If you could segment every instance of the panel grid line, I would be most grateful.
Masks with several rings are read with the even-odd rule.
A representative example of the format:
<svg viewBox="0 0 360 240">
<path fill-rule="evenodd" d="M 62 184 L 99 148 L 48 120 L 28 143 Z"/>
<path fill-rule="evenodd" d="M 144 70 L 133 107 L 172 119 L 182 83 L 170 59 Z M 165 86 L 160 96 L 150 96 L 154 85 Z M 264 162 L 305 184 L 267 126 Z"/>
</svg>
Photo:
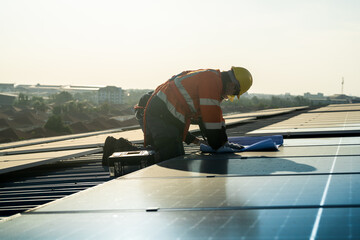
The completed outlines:
<svg viewBox="0 0 360 240">
<path fill-rule="evenodd" d="M 332 177 L 332 173 L 333 173 L 336 162 L 341 145 L 342 139 L 344 138 L 340 138 L 338 146 L 333 162 L 327 182 L 325 187 L 324 190 L 320 204 L 320 208 L 319 208 L 311 234 L 310 239 L 313 240 L 316 238 L 317 232 L 319 228 L 319 225 L 320 221 L 323 211 L 323 207 L 325 203 L 326 198 Z M 345 129 L 347 117 L 348 117 L 348 113 L 347 113 L 344 121 L 343 128 L 344 129 Z"/>
</svg>

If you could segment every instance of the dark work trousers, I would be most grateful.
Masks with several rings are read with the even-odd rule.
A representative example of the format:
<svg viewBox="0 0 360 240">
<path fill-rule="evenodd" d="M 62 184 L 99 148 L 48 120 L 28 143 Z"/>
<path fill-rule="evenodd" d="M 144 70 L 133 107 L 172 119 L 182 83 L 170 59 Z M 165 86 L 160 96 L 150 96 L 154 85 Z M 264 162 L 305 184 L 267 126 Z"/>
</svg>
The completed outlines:
<svg viewBox="0 0 360 240">
<path fill-rule="evenodd" d="M 145 119 L 146 123 L 146 144 L 152 146 L 157 152 L 159 157 L 159 161 L 162 161 L 179 156 L 184 155 L 183 136 L 184 125 L 178 122 L 171 114 L 167 109 L 166 106 L 158 97 L 154 96 L 150 101 L 146 111 L 146 115 Z"/>
</svg>

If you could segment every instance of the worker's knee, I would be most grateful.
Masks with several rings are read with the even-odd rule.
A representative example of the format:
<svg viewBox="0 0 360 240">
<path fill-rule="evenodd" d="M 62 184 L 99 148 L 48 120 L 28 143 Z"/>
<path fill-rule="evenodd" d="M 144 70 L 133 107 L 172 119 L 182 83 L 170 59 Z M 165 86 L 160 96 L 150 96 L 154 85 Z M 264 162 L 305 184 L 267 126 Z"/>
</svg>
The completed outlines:
<svg viewBox="0 0 360 240">
<path fill-rule="evenodd" d="M 182 141 L 178 138 L 174 138 L 158 137 L 159 138 L 154 138 L 154 147 L 155 149 L 158 153 L 159 157 L 159 161 L 163 161 L 172 158 L 179 156 L 184 155 L 184 149 Z"/>
</svg>

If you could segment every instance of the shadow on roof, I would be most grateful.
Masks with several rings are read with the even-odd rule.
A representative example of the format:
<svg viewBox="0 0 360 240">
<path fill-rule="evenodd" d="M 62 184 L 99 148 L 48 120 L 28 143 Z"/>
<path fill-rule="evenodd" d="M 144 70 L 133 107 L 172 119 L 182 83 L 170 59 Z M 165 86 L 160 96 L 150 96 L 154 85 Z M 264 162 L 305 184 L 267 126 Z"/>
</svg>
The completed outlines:
<svg viewBox="0 0 360 240">
<path fill-rule="evenodd" d="M 221 155 L 199 156 L 189 159 L 183 158 L 177 158 L 157 164 L 162 167 L 184 171 L 213 174 L 220 174 L 225 175 L 229 174 L 234 175 L 265 175 L 287 173 L 307 173 L 316 171 L 317 169 L 310 165 L 295 162 L 289 159 L 281 158 L 264 157 L 256 158 L 239 158 L 239 156 L 235 154 L 225 154 Z"/>
</svg>

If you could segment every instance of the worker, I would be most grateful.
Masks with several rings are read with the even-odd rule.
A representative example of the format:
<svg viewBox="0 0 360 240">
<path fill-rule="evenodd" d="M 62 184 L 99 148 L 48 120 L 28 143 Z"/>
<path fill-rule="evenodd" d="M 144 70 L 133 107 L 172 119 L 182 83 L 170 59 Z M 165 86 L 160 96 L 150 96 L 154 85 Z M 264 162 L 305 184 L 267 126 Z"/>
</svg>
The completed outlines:
<svg viewBox="0 0 360 240">
<path fill-rule="evenodd" d="M 186 71 L 174 76 L 158 87 L 153 93 L 147 103 L 144 115 L 144 130 L 145 146 L 151 146 L 158 152 L 159 162 L 177 156 L 184 155 L 184 148 L 182 143 L 185 139 L 191 122 L 193 121 L 200 122 L 203 127 L 201 129 L 207 140 L 207 144 L 215 150 L 225 145 L 235 148 L 240 148 L 242 147 L 228 142 L 224 121 L 220 104 L 225 99 L 233 100 L 236 96 L 238 97 L 249 89 L 252 84 L 252 77 L 250 73 L 247 69 L 240 67 L 233 67 L 228 71 L 223 71 L 211 69 L 204 69 L 193 71 Z"/>
</svg>

